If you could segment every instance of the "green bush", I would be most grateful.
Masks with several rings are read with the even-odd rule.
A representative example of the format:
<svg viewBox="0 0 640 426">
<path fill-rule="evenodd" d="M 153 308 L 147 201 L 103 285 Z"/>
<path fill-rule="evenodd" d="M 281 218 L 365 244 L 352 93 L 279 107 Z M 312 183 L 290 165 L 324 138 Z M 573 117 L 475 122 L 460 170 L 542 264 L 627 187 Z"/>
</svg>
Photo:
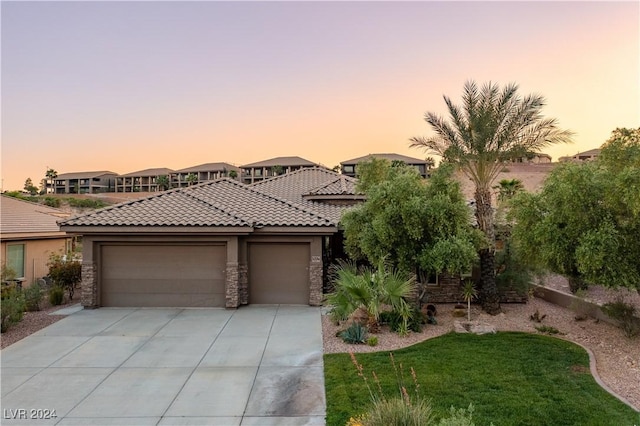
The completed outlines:
<svg viewBox="0 0 640 426">
<path fill-rule="evenodd" d="M 42 290 L 41 286 L 36 282 L 29 287 L 23 290 L 24 297 L 27 311 L 39 311 L 41 302 L 43 297 Z"/>
<path fill-rule="evenodd" d="M 81 280 L 81 265 L 79 261 L 75 260 L 64 260 L 62 256 L 54 254 L 52 254 L 48 263 L 49 271 L 48 275 L 52 280 L 55 286 L 57 286 L 68 292 L 70 301 L 74 299 L 73 298 L 75 287 Z M 73 254 L 69 253 L 66 259 L 71 259 Z"/>
<path fill-rule="evenodd" d="M 68 198 L 68 202 L 71 207 L 82 208 L 91 208 L 96 209 L 104 207 L 107 205 L 102 200 L 84 199 Z"/>
<path fill-rule="evenodd" d="M 431 407 L 428 401 L 423 399 L 410 402 L 400 397 L 396 397 L 388 399 L 382 399 L 375 402 L 372 407 L 362 417 L 351 424 L 359 424 L 365 426 L 420 426 L 433 424 L 433 415 Z"/>
<path fill-rule="evenodd" d="M 370 346 L 374 347 L 378 345 L 378 337 L 376 336 L 370 336 L 367 340 L 367 345 Z"/>
<path fill-rule="evenodd" d="M 367 338 L 367 328 L 358 323 L 354 323 L 340 334 L 340 336 L 345 342 L 353 344 L 361 344 L 366 342 Z"/>
<path fill-rule="evenodd" d="M 472 419 L 472 415 L 474 410 L 473 404 L 470 404 L 468 408 L 466 409 L 461 408 L 457 410 L 452 406 L 449 411 L 450 417 L 444 418 L 439 421 L 438 426 L 474 426 L 474 423 Z"/>
<path fill-rule="evenodd" d="M 609 316 L 609 317 L 618 321 L 618 325 L 629 339 L 640 334 L 640 318 L 635 316 L 636 310 L 635 306 L 624 302 L 623 298 L 618 298 L 616 301 L 604 304 L 602 307 L 603 312 Z"/>
<path fill-rule="evenodd" d="M 53 286 L 49 291 L 49 301 L 51 305 L 55 306 L 60 305 L 63 303 L 64 295 L 64 289 L 58 286 Z"/>
<path fill-rule="evenodd" d="M 61 203 L 60 199 L 52 197 L 45 197 L 43 202 L 46 206 L 53 207 L 55 208 L 60 207 Z"/>
<path fill-rule="evenodd" d="M 6 332 L 10 326 L 22 320 L 25 308 L 24 296 L 17 289 L 9 289 L 5 294 L 1 301 L 0 312 L 0 327 L 2 333 Z"/>
<path fill-rule="evenodd" d="M 405 319 L 402 314 L 394 311 L 385 311 L 380 314 L 380 323 L 389 325 L 389 326 L 392 331 L 402 333 L 405 322 Z M 416 308 L 410 310 L 407 320 L 407 330 L 419 333 L 422 331 L 422 326 L 426 321 L 422 312 Z"/>
</svg>

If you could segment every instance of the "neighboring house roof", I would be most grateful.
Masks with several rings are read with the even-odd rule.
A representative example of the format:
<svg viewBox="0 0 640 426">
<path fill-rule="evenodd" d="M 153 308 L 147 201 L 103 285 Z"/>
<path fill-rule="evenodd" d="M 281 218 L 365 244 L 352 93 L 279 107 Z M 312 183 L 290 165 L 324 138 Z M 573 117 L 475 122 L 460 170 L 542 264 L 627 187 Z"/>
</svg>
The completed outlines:
<svg viewBox="0 0 640 426">
<path fill-rule="evenodd" d="M 238 167 L 224 162 L 217 162 L 213 163 L 208 163 L 190 167 L 174 171 L 177 173 L 201 172 L 212 171 L 222 171 L 225 169 L 230 170 L 234 169 L 238 169 Z"/>
<path fill-rule="evenodd" d="M 84 215 L 68 219 L 61 223 L 62 228 L 71 229 L 76 226 L 87 227 L 118 227 L 119 231 L 123 231 L 121 227 L 133 226 L 150 227 L 241 227 L 249 228 L 272 227 L 331 227 L 336 226 L 331 220 L 305 207 L 258 191 L 248 186 L 227 178 L 223 178 L 190 187 L 167 191 L 160 194 L 112 206 Z"/>
<path fill-rule="evenodd" d="M 152 169 L 147 169 L 129 173 L 127 174 L 119 175 L 119 177 L 128 177 L 149 176 L 155 176 L 168 175 L 174 172 L 172 169 L 164 168 L 150 168 Z"/>
<path fill-rule="evenodd" d="M 599 155 L 601 151 L 601 149 L 597 148 L 596 149 L 592 149 L 587 151 L 581 152 L 571 157 L 585 156 L 588 156 Z"/>
<path fill-rule="evenodd" d="M 79 172 L 65 173 L 57 175 L 55 179 L 60 180 L 77 179 L 88 178 L 92 178 L 99 177 L 105 175 L 112 175 L 116 176 L 118 174 L 110 171 L 89 171 L 87 172 Z"/>
<path fill-rule="evenodd" d="M 239 167 L 246 168 L 268 167 L 279 166 L 285 167 L 292 166 L 319 166 L 318 164 L 302 158 L 295 156 L 289 157 L 278 157 L 253 163 L 246 164 Z"/>
<path fill-rule="evenodd" d="M 2 239 L 33 238 L 59 236 L 63 236 L 66 234 L 60 231 L 57 221 L 70 216 L 61 210 L 3 195 L 1 198 L 0 209 L 0 226 Z"/>
<path fill-rule="evenodd" d="M 398 154 L 392 153 L 375 153 L 373 154 L 368 154 L 368 155 L 344 161 L 339 164 L 344 165 L 357 165 L 358 163 L 367 161 L 373 158 L 384 159 L 391 161 L 400 161 L 404 162 L 408 164 L 426 164 L 426 161 L 424 159 L 420 159 Z"/>
<path fill-rule="evenodd" d="M 339 222 L 342 212 L 349 207 L 332 205 L 313 201 L 312 199 L 337 199 L 346 196 L 350 199 L 360 200 L 365 198 L 356 192 L 357 179 L 353 178 L 319 167 L 300 169 L 296 171 L 254 183 L 249 186 L 265 193 L 304 205 L 330 218 L 335 224 Z"/>
</svg>

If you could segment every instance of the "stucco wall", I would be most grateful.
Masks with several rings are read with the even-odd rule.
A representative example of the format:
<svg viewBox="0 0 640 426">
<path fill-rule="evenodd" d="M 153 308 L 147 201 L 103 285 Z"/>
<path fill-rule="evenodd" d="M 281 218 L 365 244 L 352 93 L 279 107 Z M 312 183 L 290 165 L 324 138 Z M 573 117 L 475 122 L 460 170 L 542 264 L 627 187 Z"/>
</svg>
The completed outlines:
<svg viewBox="0 0 640 426">
<path fill-rule="evenodd" d="M 2 241 L 0 251 L 3 264 L 7 253 L 7 245 L 20 244 L 24 244 L 24 250 L 25 266 L 23 287 L 27 287 L 33 283 L 37 279 L 47 275 L 48 271 L 47 263 L 51 254 L 64 254 L 66 249 L 66 242 L 70 238 L 52 238 L 54 239 L 32 240 L 6 241 Z"/>
</svg>

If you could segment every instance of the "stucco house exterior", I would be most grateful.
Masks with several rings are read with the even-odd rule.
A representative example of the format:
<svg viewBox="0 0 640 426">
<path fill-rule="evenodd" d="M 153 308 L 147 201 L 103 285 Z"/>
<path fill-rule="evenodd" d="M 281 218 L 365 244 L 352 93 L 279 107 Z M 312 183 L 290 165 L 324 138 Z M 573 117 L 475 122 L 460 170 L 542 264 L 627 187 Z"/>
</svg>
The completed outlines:
<svg viewBox="0 0 640 426">
<path fill-rule="evenodd" d="M 357 172 L 357 165 L 362 162 L 367 162 L 374 158 L 379 159 L 385 159 L 391 162 L 398 161 L 415 168 L 420 174 L 424 178 L 428 177 L 429 169 L 429 165 L 426 160 L 393 153 L 376 153 L 340 162 L 341 172 L 348 176 L 355 177 Z"/>
<path fill-rule="evenodd" d="M 170 181 L 170 175 L 175 172 L 171 169 L 165 168 L 152 168 L 117 176 L 115 186 L 115 192 L 156 192 L 162 189 L 158 185 L 158 178 L 161 176 L 165 176 Z"/>
<path fill-rule="evenodd" d="M 189 187 L 170 190 L 148 197 L 119 204 L 60 222 L 62 231 L 83 234 L 82 305 L 89 308 L 104 306 L 195 307 L 221 307 L 234 308 L 246 304 L 289 304 L 320 305 L 323 297 L 323 278 L 326 258 L 333 236 L 337 232 L 341 211 L 349 205 L 344 200 L 355 187 L 354 181 L 324 169 L 313 168 L 300 170 L 273 179 L 271 184 L 248 186 L 231 179 L 225 178 Z M 321 201 L 304 198 L 319 193 L 325 198 Z M 339 204 L 324 203 L 333 198 L 341 199 Z M 358 196 L 353 194 L 352 203 L 359 202 Z"/>
<path fill-rule="evenodd" d="M 60 210 L 2 195 L 0 202 L 0 257 L 2 262 L 15 271 L 19 280 L 23 286 L 28 287 L 36 280 L 47 275 L 48 269 L 46 265 L 51 254 L 63 254 L 71 249 L 72 236 L 59 229 L 57 222 L 69 216 L 68 214 Z"/>
<path fill-rule="evenodd" d="M 113 192 L 117 174 L 110 171 L 90 171 L 88 172 L 76 172 L 60 174 L 54 180 L 52 192 L 58 194 L 79 194 L 88 193 L 92 194 L 97 193 Z M 47 183 L 47 188 L 50 188 L 51 183 Z"/>
<path fill-rule="evenodd" d="M 243 183 L 250 184 L 283 174 L 292 172 L 300 169 L 322 167 L 318 164 L 297 156 L 289 156 L 287 157 L 277 157 L 261 161 L 240 166 L 241 172 L 241 178 Z"/>
</svg>

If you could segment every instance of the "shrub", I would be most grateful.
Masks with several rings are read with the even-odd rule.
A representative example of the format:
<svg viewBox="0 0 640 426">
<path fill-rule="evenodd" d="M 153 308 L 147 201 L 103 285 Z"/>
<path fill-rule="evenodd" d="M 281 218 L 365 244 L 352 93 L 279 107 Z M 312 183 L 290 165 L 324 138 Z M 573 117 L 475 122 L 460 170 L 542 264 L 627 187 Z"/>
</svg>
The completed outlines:
<svg viewBox="0 0 640 426">
<path fill-rule="evenodd" d="M 402 314 L 394 311 L 386 311 L 381 313 L 380 318 L 381 323 L 389 325 L 390 329 L 395 332 L 402 333 L 405 323 L 405 319 Z M 410 309 L 410 313 L 406 323 L 406 330 L 416 332 L 418 333 L 422 331 L 422 324 L 426 322 L 423 313 L 417 308 Z"/>
<path fill-rule="evenodd" d="M 102 200 L 84 199 L 68 198 L 68 202 L 71 207 L 82 208 L 91 208 L 96 209 L 104 207 L 107 205 Z"/>
<path fill-rule="evenodd" d="M 433 422 L 433 414 L 430 403 L 426 400 L 420 399 L 411 403 L 400 397 L 395 397 L 387 399 L 382 399 L 373 404 L 372 408 L 361 418 L 361 424 L 368 426 L 393 426 L 397 425 L 418 426 L 427 425 Z"/>
<path fill-rule="evenodd" d="M 340 332 L 340 336 L 345 342 L 353 344 L 361 344 L 366 342 L 367 336 L 367 328 L 358 323 L 353 323 L 352 325 L 341 333 Z"/>
<path fill-rule="evenodd" d="M 0 328 L 2 333 L 6 332 L 10 326 L 22 320 L 24 314 L 25 306 L 24 297 L 16 288 L 7 290 L 1 301 L 0 312 Z"/>
<path fill-rule="evenodd" d="M 438 426 L 474 426 L 474 423 L 472 419 L 472 415 L 474 410 L 473 404 L 470 404 L 466 410 L 461 408 L 457 410 L 452 406 L 449 411 L 450 417 L 442 419 L 438 424 Z"/>
<path fill-rule="evenodd" d="M 42 287 L 36 282 L 29 287 L 23 290 L 24 297 L 27 311 L 39 311 L 41 302 L 43 297 L 42 291 Z"/>
<path fill-rule="evenodd" d="M 535 328 L 538 332 L 551 335 L 558 334 L 560 333 L 558 329 L 552 326 L 543 325 L 541 326 L 536 326 Z"/>
<path fill-rule="evenodd" d="M 635 314 L 636 308 L 632 305 L 624 302 L 623 298 L 618 298 L 616 301 L 604 304 L 602 307 L 603 312 L 611 318 L 618 321 L 618 325 L 629 339 L 640 334 L 640 318 L 636 317 Z"/>
<path fill-rule="evenodd" d="M 542 314 L 542 316 L 537 309 L 534 314 L 530 315 L 530 320 L 539 323 L 541 323 L 547 315 L 546 314 Z"/>
<path fill-rule="evenodd" d="M 67 260 L 63 259 L 61 255 L 52 254 L 48 262 L 49 272 L 49 276 L 53 281 L 54 286 L 57 286 L 68 292 L 70 300 L 72 301 L 75 287 L 81 280 L 81 265 L 79 261 L 75 260 L 68 260 L 72 258 L 71 254 L 67 254 Z"/>
<path fill-rule="evenodd" d="M 378 345 L 378 337 L 376 336 L 372 336 L 368 338 L 366 343 L 367 343 L 368 346 L 370 346 L 374 347 Z"/>
<path fill-rule="evenodd" d="M 50 304 L 54 306 L 61 305 L 63 301 L 64 297 L 64 289 L 58 286 L 53 286 L 49 291 L 49 300 Z"/>
<path fill-rule="evenodd" d="M 43 202 L 46 206 L 53 207 L 55 208 L 60 207 L 61 203 L 60 199 L 52 197 L 45 197 L 44 201 Z"/>
</svg>

